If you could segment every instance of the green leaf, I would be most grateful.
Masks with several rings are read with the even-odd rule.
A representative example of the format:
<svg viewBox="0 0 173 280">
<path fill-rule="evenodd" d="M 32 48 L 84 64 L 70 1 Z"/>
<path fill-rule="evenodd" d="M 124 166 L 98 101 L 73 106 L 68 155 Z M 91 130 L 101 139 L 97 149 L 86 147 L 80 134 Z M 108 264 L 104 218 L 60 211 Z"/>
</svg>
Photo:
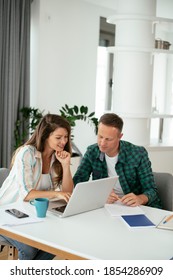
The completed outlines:
<svg viewBox="0 0 173 280">
<path fill-rule="evenodd" d="M 78 108 L 76 105 L 73 107 L 75 114 L 78 114 L 79 109 Z"/>
<path fill-rule="evenodd" d="M 89 114 L 88 117 L 89 118 L 90 118 L 95 115 L 95 112 L 93 112 Z"/>
<path fill-rule="evenodd" d="M 81 114 L 85 113 L 85 107 L 83 106 L 81 106 L 80 109 Z"/>
<path fill-rule="evenodd" d="M 62 111 L 65 111 L 66 113 L 66 108 L 64 107 L 62 107 Z M 61 111 L 61 110 L 60 109 L 60 111 Z"/>
<path fill-rule="evenodd" d="M 74 115 L 73 110 L 72 108 L 69 108 L 68 114 L 72 116 Z"/>
</svg>

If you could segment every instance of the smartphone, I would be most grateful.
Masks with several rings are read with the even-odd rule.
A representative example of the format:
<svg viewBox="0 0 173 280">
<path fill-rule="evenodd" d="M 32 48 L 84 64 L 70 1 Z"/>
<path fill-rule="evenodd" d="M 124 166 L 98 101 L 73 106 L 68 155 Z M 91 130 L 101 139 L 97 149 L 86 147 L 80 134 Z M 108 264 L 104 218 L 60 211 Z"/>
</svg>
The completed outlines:
<svg viewBox="0 0 173 280">
<path fill-rule="evenodd" d="M 4 211 L 16 217 L 17 218 L 22 218 L 29 217 L 29 215 L 27 215 L 27 214 L 20 211 L 16 209 L 7 209 Z"/>
</svg>

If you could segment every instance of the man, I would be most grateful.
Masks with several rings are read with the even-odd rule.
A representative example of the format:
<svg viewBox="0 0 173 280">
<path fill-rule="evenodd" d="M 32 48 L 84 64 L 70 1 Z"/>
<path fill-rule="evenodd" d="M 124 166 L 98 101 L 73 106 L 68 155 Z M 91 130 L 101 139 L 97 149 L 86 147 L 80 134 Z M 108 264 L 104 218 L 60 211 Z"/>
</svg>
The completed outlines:
<svg viewBox="0 0 173 280">
<path fill-rule="evenodd" d="M 112 191 L 108 199 L 108 203 L 113 203 L 119 199 L 124 204 L 129 206 L 146 205 L 161 208 L 161 202 L 158 196 L 157 189 L 155 184 L 150 161 L 146 149 L 143 147 L 135 145 L 126 141 L 121 140 L 122 136 L 123 120 L 117 115 L 113 113 L 107 113 L 102 116 L 99 121 L 98 129 L 97 144 L 89 146 L 74 176 L 73 180 L 75 185 L 79 182 L 88 181 L 91 174 L 93 180 L 103 178 L 110 176 L 118 175 L 119 177 L 118 183 Z"/>
</svg>

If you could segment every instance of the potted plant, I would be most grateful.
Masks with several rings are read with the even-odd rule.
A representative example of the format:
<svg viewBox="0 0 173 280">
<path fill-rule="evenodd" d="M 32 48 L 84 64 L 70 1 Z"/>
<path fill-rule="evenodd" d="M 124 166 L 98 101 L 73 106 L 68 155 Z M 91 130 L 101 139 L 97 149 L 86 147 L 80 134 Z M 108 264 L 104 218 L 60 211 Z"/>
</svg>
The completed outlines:
<svg viewBox="0 0 173 280">
<path fill-rule="evenodd" d="M 15 123 L 14 136 L 15 142 L 14 147 L 15 149 L 22 145 L 29 137 L 34 131 L 39 122 L 43 115 L 43 112 L 38 109 L 39 108 L 28 107 L 24 107 L 19 110 L 19 116 L 16 122 Z"/>
</svg>

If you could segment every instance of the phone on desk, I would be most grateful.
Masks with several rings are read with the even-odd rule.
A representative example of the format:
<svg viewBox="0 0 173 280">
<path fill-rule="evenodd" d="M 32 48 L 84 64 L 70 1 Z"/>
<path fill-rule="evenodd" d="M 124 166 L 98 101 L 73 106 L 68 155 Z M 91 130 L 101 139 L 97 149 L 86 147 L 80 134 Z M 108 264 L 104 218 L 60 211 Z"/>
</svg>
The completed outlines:
<svg viewBox="0 0 173 280">
<path fill-rule="evenodd" d="M 23 218 L 28 217 L 30 216 L 25 213 L 23 213 L 23 212 L 16 209 L 7 209 L 4 211 L 16 217 L 17 218 Z"/>
</svg>

